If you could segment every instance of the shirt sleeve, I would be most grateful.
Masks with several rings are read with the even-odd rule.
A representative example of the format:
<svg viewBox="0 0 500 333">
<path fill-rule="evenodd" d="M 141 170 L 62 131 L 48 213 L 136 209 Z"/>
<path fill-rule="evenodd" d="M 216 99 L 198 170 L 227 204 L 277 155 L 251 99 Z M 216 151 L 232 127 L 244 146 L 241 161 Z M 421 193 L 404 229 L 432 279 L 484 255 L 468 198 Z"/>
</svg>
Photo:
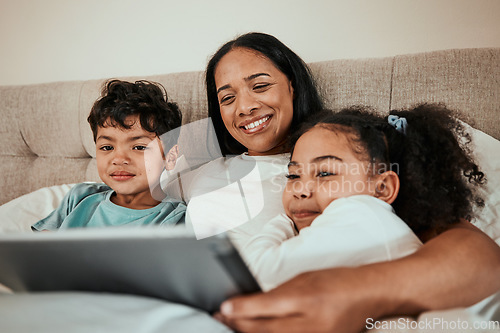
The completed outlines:
<svg viewBox="0 0 500 333">
<path fill-rule="evenodd" d="M 171 200 L 172 201 L 168 203 L 168 209 L 167 207 L 168 212 L 167 216 L 159 223 L 159 225 L 164 226 L 171 226 L 185 223 L 185 218 L 186 206 L 183 202 L 179 201 Z"/>
<path fill-rule="evenodd" d="M 370 208 L 345 199 L 338 199 L 327 208 L 324 213 L 316 218 L 310 226 L 302 229 L 297 237 L 292 237 L 283 230 L 283 221 L 281 227 L 276 222 L 268 224 L 261 233 L 255 236 L 247 243 L 245 250 L 248 254 L 248 264 L 264 290 L 269 290 L 301 273 L 321 269 L 344 266 L 356 266 L 373 262 L 391 260 L 391 254 L 385 223 L 381 223 L 381 219 L 390 218 L 392 212 L 380 217 L 373 213 Z"/>
<path fill-rule="evenodd" d="M 59 229 L 64 220 L 84 198 L 92 194 L 105 191 L 110 189 L 107 185 L 99 183 L 82 183 L 74 186 L 70 190 L 64 197 L 60 205 L 51 213 L 46 217 L 36 223 L 31 227 L 33 231 L 54 230 Z"/>
</svg>

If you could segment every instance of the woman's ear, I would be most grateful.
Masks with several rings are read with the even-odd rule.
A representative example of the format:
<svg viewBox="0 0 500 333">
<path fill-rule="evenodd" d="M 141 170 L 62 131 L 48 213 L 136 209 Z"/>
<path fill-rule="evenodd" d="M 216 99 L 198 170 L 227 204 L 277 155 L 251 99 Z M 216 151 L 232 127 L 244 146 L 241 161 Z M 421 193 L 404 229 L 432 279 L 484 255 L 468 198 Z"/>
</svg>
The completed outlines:
<svg viewBox="0 0 500 333">
<path fill-rule="evenodd" d="M 289 89 L 292 95 L 292 99 L 295 99 L 296 97 L 292 82 L 290 80 L 289 82 Z"/>
<path fill-rule="evenodd" d="M 179 151 L 178 145 L 174 145 L 169 151 L 166 155 L 165 164 L 165 168 L 166 170 L 170 170 L 174 169 L 178 157 Z"/>
<path fill-rule="evenodd" d="M 378 176 L 376 181 L 375 188 L 375 194 L 374 196 L 390 204 L 394 202 L 399 192 L 400 184 L 399 178 L 397 174 L 393 171 L 386 171 Z"/>
</svg>

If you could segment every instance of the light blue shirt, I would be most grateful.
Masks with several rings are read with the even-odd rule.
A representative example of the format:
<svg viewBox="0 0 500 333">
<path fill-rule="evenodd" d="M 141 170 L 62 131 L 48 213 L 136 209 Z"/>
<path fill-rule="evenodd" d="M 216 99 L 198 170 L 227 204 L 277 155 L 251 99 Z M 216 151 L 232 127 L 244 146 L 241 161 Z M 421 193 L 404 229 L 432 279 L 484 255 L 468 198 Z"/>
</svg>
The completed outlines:
<svg viewBox="0 0 500 333">
<path fill-rule="evenodd" d="M 94 183 L 82 183 L 74 186 L 66 195 L 58 208 L 45 218 L 39 221 L 32 226 L 32 230 L 52 230 L 85 227 L 128 226 L 162 225 L 175 225 L 184 221 L 186 207 L 182 201 L 170 198 L 165 199 L 155 207 L 139 210 L 122 207 L 111 202 L 110 198 L 114 191 L 108 186 L 104 184 Z"/>
</svg>

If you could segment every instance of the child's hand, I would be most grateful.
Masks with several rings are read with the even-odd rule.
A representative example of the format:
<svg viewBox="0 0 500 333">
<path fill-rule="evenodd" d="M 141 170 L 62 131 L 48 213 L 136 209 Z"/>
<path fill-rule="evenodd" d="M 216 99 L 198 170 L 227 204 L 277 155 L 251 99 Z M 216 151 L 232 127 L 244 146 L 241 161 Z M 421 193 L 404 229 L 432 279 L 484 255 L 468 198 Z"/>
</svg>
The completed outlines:
<svg viewBox="0 0 500 333">
<path fill-rule="evenodd" d="M 166 156 L 165 163 L 165 169 L 168 170 L 173 170 L 175 167 L 179 152 L 178 145 L 174 145 L 169 151 Z"/>
</svg>

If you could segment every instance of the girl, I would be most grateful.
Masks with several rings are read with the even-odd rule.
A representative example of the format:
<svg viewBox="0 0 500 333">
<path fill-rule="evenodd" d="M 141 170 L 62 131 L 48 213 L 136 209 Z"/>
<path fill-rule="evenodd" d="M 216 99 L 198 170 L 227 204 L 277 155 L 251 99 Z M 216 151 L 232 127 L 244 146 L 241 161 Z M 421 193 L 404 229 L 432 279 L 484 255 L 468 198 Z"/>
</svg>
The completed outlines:
<svg viewBox="0 0 500 333">
<path fill-rule="evenodd" d="M 338 266 L 355 266 L 400 258 L 416 251 L 422 244 L 415 233 L 424 238 L 439 233 L 450 225 L 472 216 L 474 205 L 480 206 L 482 201 L 474 195 L 475 186 L 483 182 L 484 176 L 470 157 L 466 148 L 470 140 L 461 144 L 456 140 L 453 131 L 463 135 L 463 129 L 448 109 L 435 105 L 422 105 L 408 111 L 396 111 L 384 118 L 359 109 L 347 109 L 335 114 L 329 112 L 314 123 L 308 124 L 297 134 L 288 169 L 288 179 L 282 199 L 285 212 L 266 225 L 261 233 L 252 238 L 243 251 L 251 268 L 265 290 L 271 289 L 302 272 Z"/>
</svg>

